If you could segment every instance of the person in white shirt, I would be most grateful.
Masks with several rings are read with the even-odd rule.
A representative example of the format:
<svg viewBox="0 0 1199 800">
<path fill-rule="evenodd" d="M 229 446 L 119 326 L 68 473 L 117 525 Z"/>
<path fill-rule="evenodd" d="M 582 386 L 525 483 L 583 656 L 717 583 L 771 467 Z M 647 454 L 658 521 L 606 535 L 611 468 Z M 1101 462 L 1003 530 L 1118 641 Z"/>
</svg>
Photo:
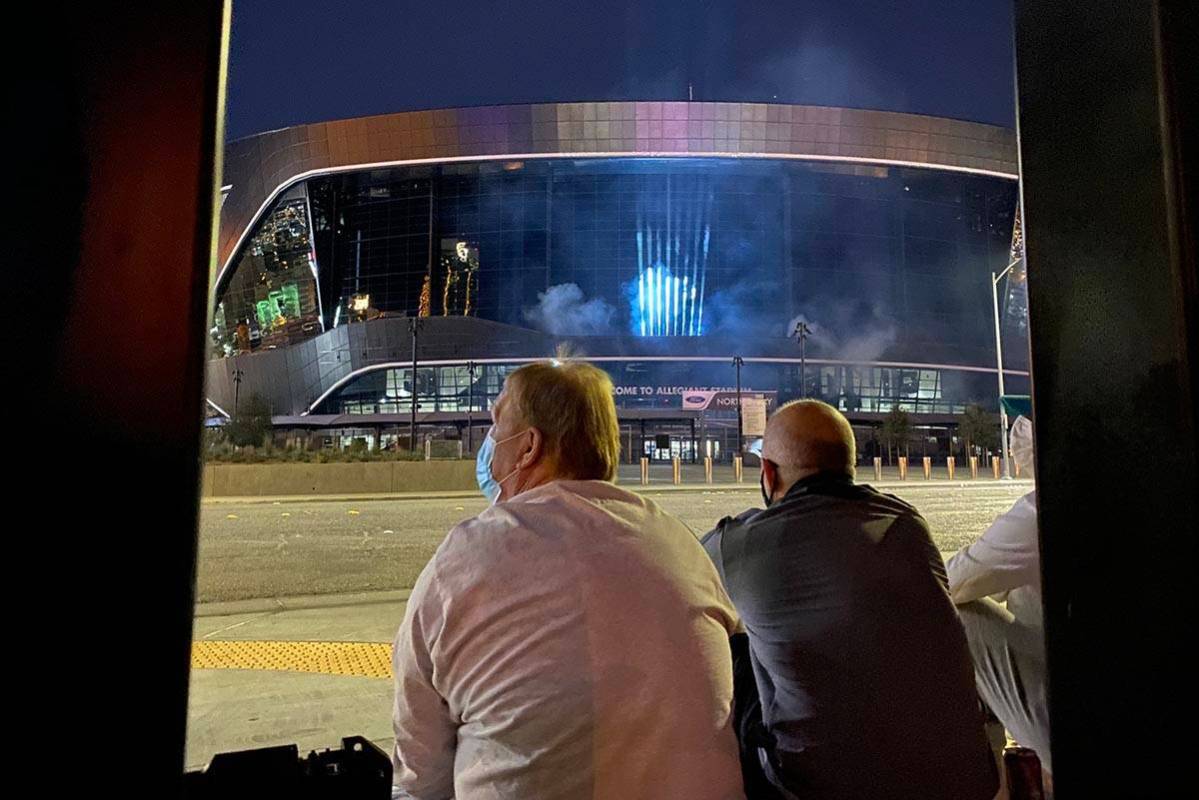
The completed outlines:
<svg viewBox="0 0 1199 800">
<path fill-rule="evenodd" d="M 999 518 L 976 540 L 946 561 L 951 598 L 958 607 L 974 662 L 977 688 L 983 700 L 1019 744 L 1035 749 L 1046 773 L 1052 772 L 1049 744 L 1049 727 L 1037 519 L 1035 492 L 1030 492 Z M 1020 415 L 1012 425 L 1010 453 L 1022 471 L 1034 476 L 1033 427 L 1030 420 Z"/>
<path fill-rule="evenodd" d="M 394 644 L 393 797 L 423 800 L 494 798 L 552 798 L 733 800 L 745 797 L 732 724 L 733 680 L 729 637 L 740 628 L 735 611 L 709 558 L 690 530 L 646 498 L 614 486 L 620 439 L 609 377 L 591 365 L 568 361 L 527 365 L 510 375 L 494 407 L 488 473 L 500 488 L 491 508 L 453 528 L 415 584 Z"/>
</svg>

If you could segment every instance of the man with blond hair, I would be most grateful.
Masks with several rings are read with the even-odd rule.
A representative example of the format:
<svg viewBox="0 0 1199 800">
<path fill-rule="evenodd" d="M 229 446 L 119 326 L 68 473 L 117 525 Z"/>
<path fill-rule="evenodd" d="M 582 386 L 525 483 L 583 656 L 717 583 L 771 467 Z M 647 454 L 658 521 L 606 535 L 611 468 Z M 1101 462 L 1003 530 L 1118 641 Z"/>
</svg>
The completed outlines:
<svg viewBox="0 0 1199 800">
<path fill-rule="evenodd" d="M 747 630 L 749 660 L 761 706 L 739 696 L 738 729 L 748 756 L 754 756 L 778 797 L 811 800 L 990 800 L 998 786 L 988 749 L 966 639 L 948 594 L 944 566 L 923 517 L 907 503 L 855 482 L 856 442 L 850 423 L 836 409 L 819 401 L 803 400 L 781 407 L 768 422 L 761 450 L 761 488 L 766 508 L 724 520 L 704 540 Z"/>
<path fill-rule="evenodd" d="M 394 644 L 394 796 L 424 800 L 492 798 L 548 798 L 724 800 L 743 797 L 736 742 L 731 725 L 733 686 L 729 638 L 737 626 L 735 613 L 714 567 L 690 530 L 647 499 L 614 486 L 620 438 L 610 380 L 604 372 L 582 362 L 528 364 L 510 375 L 492 410 L 491 464 L 481 464 L 501 487 L 492 507 L 455 527 L 418 578 Z"/>
</svg>

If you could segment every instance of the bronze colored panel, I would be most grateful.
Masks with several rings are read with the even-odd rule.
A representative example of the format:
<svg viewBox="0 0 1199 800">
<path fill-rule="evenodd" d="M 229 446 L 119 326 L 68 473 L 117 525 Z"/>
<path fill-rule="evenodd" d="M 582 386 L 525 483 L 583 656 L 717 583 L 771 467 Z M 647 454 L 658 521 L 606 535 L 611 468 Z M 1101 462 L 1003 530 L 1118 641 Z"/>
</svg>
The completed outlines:
<svg viewBox="0 0 1199 800">
<path fill-rule="evenodd" d="M 688 123 L 686 119 L 671 118 L 663 121 L 662 128 L 662 135 L 666 138 L 674 138 L 685 139 L 688 134 L 687 127 Z"/>
</svg>

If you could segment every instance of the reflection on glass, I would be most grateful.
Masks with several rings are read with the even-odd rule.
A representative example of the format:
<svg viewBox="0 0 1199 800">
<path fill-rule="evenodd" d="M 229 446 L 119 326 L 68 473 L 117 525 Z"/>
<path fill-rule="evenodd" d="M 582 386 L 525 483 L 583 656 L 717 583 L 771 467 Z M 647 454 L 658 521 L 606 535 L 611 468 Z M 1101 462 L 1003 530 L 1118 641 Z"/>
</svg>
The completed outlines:
<svg viewBox="0 0 1199 800">
<path fill-rule="evenodd" d="M 218 298 L 211 335 L 211 343 L 218 355 L 227 356 L 291 344 L 321 333 L 315 263 L 312 252 L 306 199 L 301 188 L 298 196 L 290 196 L 280 201 L 250 238 L 228 283 Z"/>
</svg>

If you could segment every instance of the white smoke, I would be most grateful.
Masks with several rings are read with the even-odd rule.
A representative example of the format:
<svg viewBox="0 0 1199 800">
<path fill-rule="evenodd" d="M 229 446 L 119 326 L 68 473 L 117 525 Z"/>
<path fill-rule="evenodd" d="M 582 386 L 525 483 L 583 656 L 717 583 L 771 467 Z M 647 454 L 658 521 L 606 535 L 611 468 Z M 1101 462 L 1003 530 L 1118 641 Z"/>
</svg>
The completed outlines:
<svg viewBox="0 0 1199 800">
<path fill-rule="evenodd" d="M 704 301 L 704 315 L 703 334 L 708 335 L 750 339 L 775 336 L 778 317 L 771 317 L 768 308 L 763 308 L 763 298 L 771 298 L 779 291 L 776 283 L 740 281 L 715 292 Z"/>
<path fill-rule="evenodd" d="M 871 361 L 878 360 L 890 346 L 896 342 L 898 335 L 896 328 L 892 325 L 851 335 L 840 347 L 841 358 L 854 361 Z"/>
<path fill-rule="evenodd" d="M 563 283 L 551 287 L 538 295 L 538 305 L 532 308 L 526 308 L 523 313 L 524 318 L 541 330 L 554 335 L 570 335 L 585 336 L 606 335 L 612 333 L 612 320 L 616 312 L 615 308 L 600 298 L 585 300 L 583 290 L 576 283 Z"/>
<path fill-rule="evenodd" d="M 899 332 L 892 318 L 878 306 L 864 300 L 832 300 L 822 297 L 809 304 L 809 311 L 795 315 L 782 327 L 778 318 L 770 314 L 769 302 L 762 299 L 774 297 L 779 287 L 774 284 L 744 282 L 715 293 L 705 302 L 704 334 L 749 339 L 780 337 L 794 339 L 797 324 L 802 321 L 808 324 L 807 355 L 863 362 L 879 360 L 899 340 Z"/>
<path fill-rule="evenodd" d="M 872 309 L 866 314 L 861 308 L 853 309 L 842 307 L 825 307 L 828 324 L 822 324 L 801 313 L 788 322 L 784 335 L 793 336 L 799 322 L 806 322 L 809 328 L 808 343 L 822 354 L 849 361 L 876 361 L 898 340 L 898 331 L 894 324 Z"/>
</svg>

